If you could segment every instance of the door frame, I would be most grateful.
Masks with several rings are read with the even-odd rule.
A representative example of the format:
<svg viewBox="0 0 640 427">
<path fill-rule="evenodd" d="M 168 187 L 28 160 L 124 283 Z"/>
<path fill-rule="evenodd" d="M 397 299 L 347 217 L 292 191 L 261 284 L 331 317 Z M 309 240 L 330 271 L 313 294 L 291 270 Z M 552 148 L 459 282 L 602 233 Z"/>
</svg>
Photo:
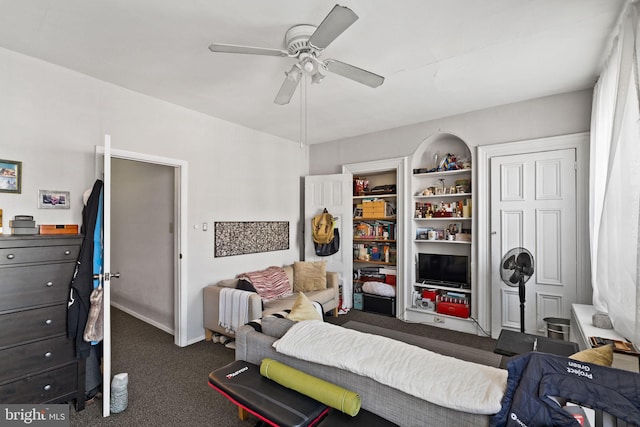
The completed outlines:
<svg viewBox="0 0 640 427">
<path fill-rule="evenodd" d="M 405 233 L 406 216 L 407 208 L 406 204 L 410 197 L 405 197 L 408 190 L 408 172 L 407 174 L 408 156 L 396 158 L 370 161 L 342 165 L 342 172 L 351 174 L 352 177 L 357 174 L 361 174 L 381 172 L 396 169 L 396 210 L 397 262 L 396 308 L 397 318 L 403 317 L 405 310 L 405 300 L 404 296 L 406 292 L 405 275 L 406 264 L 405 254 L 408 254 L 408 239 Z M 353 229 L 353 217 L 351 214 L 344 226 Z M 352 246 L 353 240 L 344 243 Z M 354 199 L 350 199 L 347 203 L 352 204 Z M 353 189 L 350 194 L 353 196 Z M 350 279 L 353 281 L 353 274 Z M 353 284 L 351 288 L 353 291 Z"/>
<path fill-rule="evenodd" d="M 491 330 L 491 240 L 493 233 L 490 226 L 492 213 L 490 203 L 491 187 L 490 189 L 491 177 L 490 163 L 492 157 L 532 153 L 564 149 L 576 149 L 576 221 L 577 239 L 576 243 L 577 275 L 576 279 L 578 284 L 576 295 L 577 303 L 588 303 L 591 297 L 590 267 L 588 238 L 589 142 L 589 132 L 578 133 L 481 146 L 477 147 L 477 189 L 478 197 L 474 199 L 478 218 L 476 235 L 473 239 L 477 241 L 478 321 L 485 330 Z"/>
<path fill-rule="evenodd" d="M 174 342 L 177 346 L 184 347 L 188 345 L 187 336 L 187 287 L 187 268 L 183 268 L 183 260 L 187 259 L 187 247 L 188 189 L 188 161 L 116 149 L 111 149 L 111 158 L 115 158 L 153 164 L 175 167 L 175 180 L 176 218 L 175 223 L 179 225 L 175 228 L 174 249 L 175 256 L 174 277 Z M 96 153 L 104 155 L 104 147 L 96 145 Z"/>
</svg>

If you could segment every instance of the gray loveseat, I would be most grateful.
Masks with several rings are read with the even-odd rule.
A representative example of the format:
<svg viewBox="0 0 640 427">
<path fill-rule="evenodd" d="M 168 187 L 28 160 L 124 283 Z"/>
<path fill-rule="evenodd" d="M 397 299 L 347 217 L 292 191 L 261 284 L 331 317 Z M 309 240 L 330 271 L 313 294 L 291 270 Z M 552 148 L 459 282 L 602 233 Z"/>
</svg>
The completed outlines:
<svg viewBox="0 0 640 427">
<path fill-rule="evenodd" d="M 281 354 L 275 351 L 272 345 L 294 323 L 290 320 L 269 316 L 262 318 L 260 333 L 251 324 L 240 327 L 236 333 L 236 359 L 245 361 L 259 365 L 264 358 L 274 359 L 307 373 L 359 393 L 362 401 L 362 408 L 382 417 L 403 427 L 448 426 L 459 426 L 476 427 L 489 425 L 489 416 L 462 412 L 436 405 L 370 379 L 341 369 L 312 363 Z M 490 352 L 435 340 L 364 325 L 364 328 L 354 328 L 365 332 L 383 335 L 425 348 L 438 353 L 477 363 L 499 367 L 502 361 L 502 357 Z M 421 375 L 416 377 L 416 381 L 429 381 L 430 375 L 446 375 L 446 373 L 430 372 L 428 365 L 420 368 Z"/>
<path fill-rule="evenodd" d="M 203 289 L 203 322 L 205 330 L 205 337 L 207 341 L 211 340 L 214 333 L 217 333 L 233 337 L 234 335 L 219 325 L 219 310 L 220 292 L 223 287 L 237 288 L 238 278 L 221 281 L 213 285 L 208 286 Z M 248 307 L 249 311 L 248 320 L 258 319 L 266 315 L 286 310 L 291 309 L 298 295 L 294 286 L 296 282 L 294 271 L 294 265 L 288 265 L 283 267 L 290 283 L 293 294 L 286 297 L 265 301 L 255 292 L 249 298 Z M 326 272 L 326 289 L 303 292 L 311 300 L 321 304 L 325 312 L 333 311 L 333 316 L 337 316 L 339 305 L 339 277 L 337 272 Z"/>
</svg>

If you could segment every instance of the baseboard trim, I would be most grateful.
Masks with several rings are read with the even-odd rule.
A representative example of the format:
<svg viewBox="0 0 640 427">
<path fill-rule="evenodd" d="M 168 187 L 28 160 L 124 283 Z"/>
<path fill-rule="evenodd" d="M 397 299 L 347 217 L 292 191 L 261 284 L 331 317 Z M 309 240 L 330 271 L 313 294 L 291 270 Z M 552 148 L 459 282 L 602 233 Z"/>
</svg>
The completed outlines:
<svg viewBox="0 0 640 427">
<path fill-rule="evenodd" d="M 116 308 L 140 320 L 166 332 L 174 336 L 174 329 L 160 323 L 155 320 L 148 317 L 140 314 L 129 308 L 118 303 L 112 301 L 111 306 Z"/>
</svg>

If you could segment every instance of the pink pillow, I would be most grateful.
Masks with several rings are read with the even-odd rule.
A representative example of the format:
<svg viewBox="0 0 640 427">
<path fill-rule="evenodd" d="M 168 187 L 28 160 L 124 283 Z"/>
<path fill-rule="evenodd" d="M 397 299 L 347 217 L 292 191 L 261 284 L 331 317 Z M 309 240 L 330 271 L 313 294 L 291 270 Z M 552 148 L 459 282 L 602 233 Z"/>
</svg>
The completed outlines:
<svg viewBox="0 0 640 427">
<path fill-rule="evenodd" d="M 263 270 L 244 273 L 237 276 L 238 279 L 244 279 L 249 281 L 255 288 L 258 294 L 266 301 L 292 295 L 292 289 L 287 276 L 283 268 L 274 266 L 273 266 Z"/>
</svg>

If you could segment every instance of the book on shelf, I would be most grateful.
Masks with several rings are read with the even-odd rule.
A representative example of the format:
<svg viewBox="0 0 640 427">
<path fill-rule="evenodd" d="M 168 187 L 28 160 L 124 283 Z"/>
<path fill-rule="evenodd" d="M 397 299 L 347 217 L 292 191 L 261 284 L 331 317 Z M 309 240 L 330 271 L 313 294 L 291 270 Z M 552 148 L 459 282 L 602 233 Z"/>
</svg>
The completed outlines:
<svg viewBox="0 0 640 427">
<path fill-rule="evenodd" d="M 613 345 L 614 352 L 632 355 L 635 356 L 640 356 L 640 354 L 635 347 L 631 342 L 615 339 L 596 337 L 592 336 L 588 338 L 590 343 L 594 348 L 610 344 Z"/>
<path fill-rule="evenodd" d="M 380 274 L 391 275 L 397 275 L 397 268 L 394 266 L 387 266 L 380 268 L 379 271 Z"/>
<path fill-rule="evenodd" d="M 10 229 L 12 235 L 35 235 L 39 234 L 39 230 L 38 227 L 19 227 L 15 228 L 11 227 Z"/>
<path fill-rule="evenodd" d="M 33 220 L 10 220 L 9 223 L 10 228 L 32 228 L 36 227 L 36 222 Z"/>
<path fill-rule="evenodd" d="M 396 225 L 394 222 L 381 220 L 377 220 L 374 222 L 359 221 L 354 223 L 353 235 L 355 239 L 374 239 L 395 240 L 396 230 Z"/>
</svg>

